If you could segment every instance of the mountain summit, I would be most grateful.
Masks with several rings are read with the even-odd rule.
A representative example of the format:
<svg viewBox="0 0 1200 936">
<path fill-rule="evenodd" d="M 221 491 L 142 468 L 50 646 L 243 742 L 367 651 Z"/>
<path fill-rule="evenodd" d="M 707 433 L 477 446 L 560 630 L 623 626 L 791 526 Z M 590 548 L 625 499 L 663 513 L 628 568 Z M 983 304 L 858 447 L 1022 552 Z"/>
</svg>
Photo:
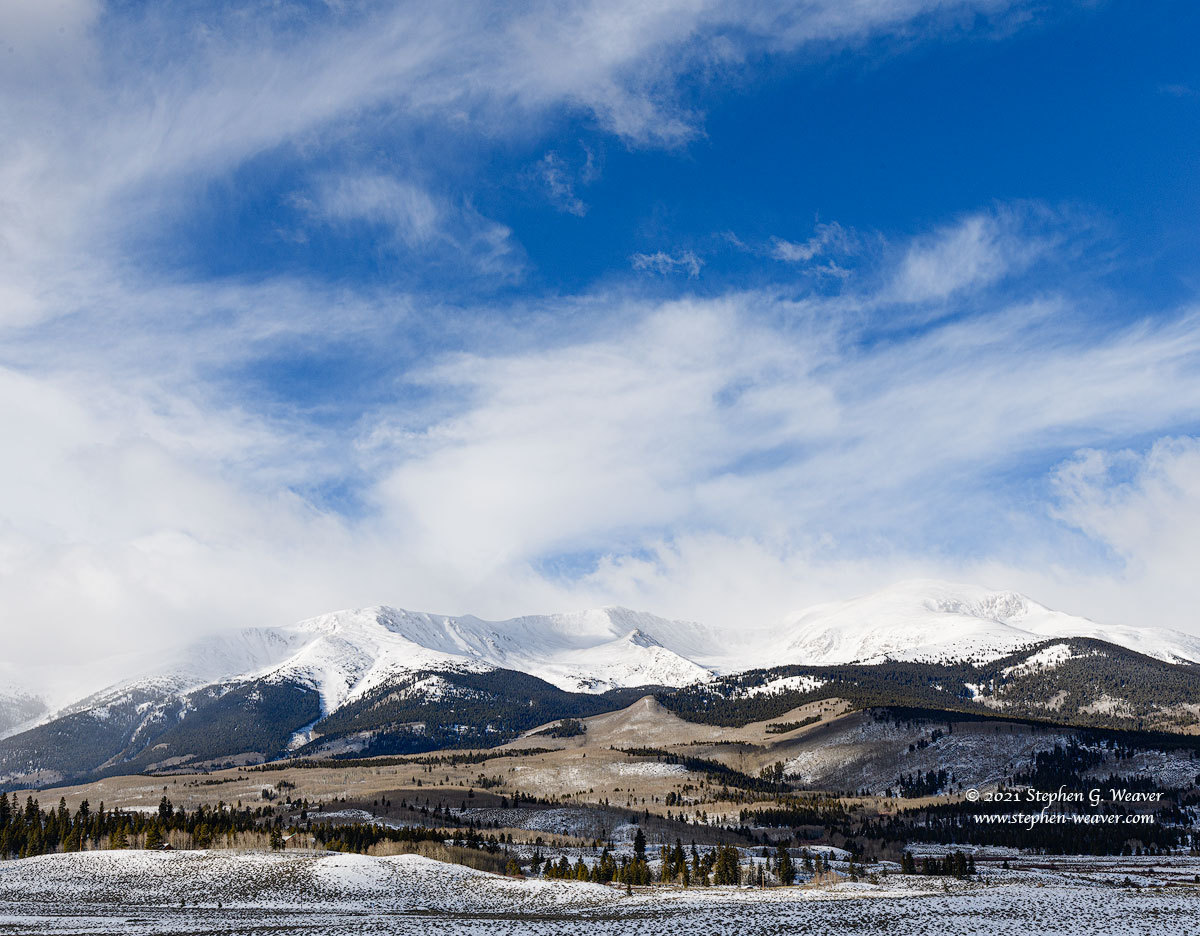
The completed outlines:
<svg viewBox="0 0 1200 936">
<path fill-rule="evenodd" d="M 1019 593 L 932 580 L 910 580 L 855 598 L 816 605 L 792 615 L 780 624 L 774 659 L 778 662 L 819 665 L 847 662 L 993 660 L 1036 643 L 1056 637 L 1087 637 L 1101 640 L 1170 662 L 1200 662 L 1200 638 L 1169 630 L 1108 625 L 1048 608 Z"/>
</svg>

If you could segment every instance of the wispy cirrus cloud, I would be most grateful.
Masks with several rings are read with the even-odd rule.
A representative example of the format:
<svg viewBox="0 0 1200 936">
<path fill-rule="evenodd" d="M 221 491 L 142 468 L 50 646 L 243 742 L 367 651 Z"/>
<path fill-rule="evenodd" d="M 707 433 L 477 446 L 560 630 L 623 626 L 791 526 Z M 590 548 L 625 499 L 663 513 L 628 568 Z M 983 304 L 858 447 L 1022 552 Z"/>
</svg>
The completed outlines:
<svg viewBox="0 0 1200 936">
<path fill-rule="evenodd" d="M 710 287 L 699 250 L 620 251 L 611 270 L 577 295 L 502 292 L 525 267 L 515 223 L 489 201 L 488 160 L 503 150 L 541 185 L 532 197 L 586 220 L 589 160 L 543 138 L 547 126 L 569 119 L 627 151 L 675 152 L 705 135 L 702 87 L 751 72 L 762 58 L 966 33 L 1027 4 L 999 0 L 733 5 L 712 3 L 402 4 L 108 6 L 11 2 L 0 7 L 0 34 L 20 40 L 0 69 L 0 423 L 18 451 L 0 466 L 0 600 L 12 619 L 39 623 L 7 638 L 12 653 L 33 660 L 49 640 L 91 655 L 121 639 L 151 641 L 167 619 L 182 629 L 283 622 L 329 608 L 382 601 L 495 615 L 616 601 L 719 622 L 763 616 L 909 574 L 992 567 L 1005 586 L 1035 579 L 1014 544 L 1030 529 L 1036 542 L 1107 543 L 1133 570 L 1148 541 L 1118 533 L 1102 477 L 1049 491 L 1084 449 L 1152 451 L 1157 436 L 1188 437 L 1199 394 L 1194 321 L 1172 305 L 1142 324 L 1093 330 L 1078 312 L 1103 292 L 1084 264 L 1064 287 L 1030 272 L 1069 263 L 1074 222 L 1034 206 L 993 206 L 859 250 L 845 288 L 832 298 L 808 290 L 811 276 L 861 246 L 838 224 L 758 243 L 749 253 L 796 278 L 779 288 Z M 348 253 L 375 250 L 412 267 L 458 268 L 501 285 L 464 296 L 454 272 L 442 290 L 348 283 L 269 263 L 233 274 L 175 261 L 202 206 L 250 214 L 276 197 L 296 213 L 294 234 L 328 237 Z M 1086 600 L 1071 563 L 1047 588 Z M 1171 449 L 1185 506 L 1191 494 L 1186 457 Z M 1146 508 L 1171 510 L 1148 473 Z M 669 284 L 630 273 L 669 275 L 674 299 L 646 299 Z M 902 304 L 921 328 L 891 329 Z"/>
<path fill-rule="evenodd" d="M 553 555 L 583 556 L 584 578 L 561 582 L 565 594 L 613 599 L 708 619 L 761 620 L 830 595 L 830 580 L 854 590 L 885 584 L 891 575 L 940 574 L 1030 585 L 1094 614 L 1096 604 L 1070 585 L 1077 552 L 1097 533 L 1062 520 L 1050 489 L 1059 463 L 1084 445 L 1103 445 L 1182 424 L 1200 400 L 1200 347 L 1187 311 L 1147 324 L 1099 336 L 1074 318 L 1073 301 L 1063 296 L 1050 307 L 1012 305 L 934 328 L 909 340 L 861 345 L 858 316 L 829 317 L 834 307 L 812 302 L 797 308 L 766 293 L 651 305 L 634 325 L 613 335 L 545 351 L 455 358 L 420 379 L 455 387 L 465 406 L 406 439 L 403 462 L 379 484 L 384 510 L 423 531 L 428 552 L 479 569 L 496 562 L 526 569 Z M 1057 560 L 1064 576 L 1051 586 L 1045 573 Z M 474 533 L 467 541 L 455 533 L 468 524 Z"/>
<path fill-rule="evenodd" d="M 511 228 L 480 215 L 468 201 L 456 204 L 446 198 L 433 195 L 427 189 L 387 174 L 358 172 L 320 177 L 307 195 L 298 193 L 290 201 L 312 221 L 334 227 L 363 225 L 385 231 L 388 236 L 386 243 L 392 250 L 427 256 L 441 254 L 470 265 L 484 273 L 520 273 L 522 250 L 513 240 Z"/>
<path fill-rule="evenodd" d="M 657 251 L 653 253 L 635 253 L 630 258 L 630 264 L 635 271 L 654 272 L 665 275 L 677 272 L 686 273 L 689 278 L 695 278 L 699 276 L 704 262 L 693 250 L 683 250 L 676 252 Z"/>
<path fill-rule="evenodd" d="M 787 263 L 806 263 L 826 253 L 843 253 L 851 251 L 853 247 L 853 236 L 836 222 L 817 224 L 813 236 L 802 242 L 791 241 L 777 237 L 772 237 L 770 243 L 770 253 L 773 258 Z"/>
<path fill-rule="evenodd" d="M 654 6 L 589 2 L 499 10 L 489 6 L 346 5 L 208 10 L 202 4 L 127 10 L 82 0 L 52 5 L 16 0 L 0 10 L 0 28 L 15 49 L 1 67 L 14 69 L 0 122 L 0 238 L 7 310 L 15 323 L 61 312 L 61 302 L 38 285 L 49 279 L 86 276 L 80 265 L 121 263 L 121 248 L 164 220 L 163 204 L 282 146 L 303 158 L 389 131 L 436 126 L 467 140 L 531 133 L 549 113 L 586 111 L 606 130 L 634 146 L 673 146 L 696 135 L 701 118 L 678 97 L 678 79 L 701 68 L 714 76 L 756 54 L 787 53 L 814 43 L 849 43 L 909 25 L 933 35 L 960 28 L 954 15 L 1003 15 L 1017 0 L 925 0 L 848 6 L 833 2 L 748 9 L 688 0 Z"/>
<path fill-rule="evenodd" d="M 957 294 L 993 286 L 1005 278 L 1025 273 L 1041 260 L 1063 254 L 1081 235 L 1094 236 L 1098 220 L 1076 217 L 1071 211 L 1057 211 L 1041 204 L 1010 204 L 968 214 L 910 243 L 895 271 L 886 297 L 898 303 L 931 303 L 945 300 Z"/>
<path fill-rule="evenodd" d="M 375 352 L 390 326 L 408 329 L 426 314 L 419 300 L 383 300 L 357 307 L 330 294 L 232 288 L 215 302 L 223 316 L 161 322 L 161 335 L 119 342 L 99 331 L 61 332 L 45 346 L 30 338 L 0 377 L 4 437 L 23 439 L 24 457 L 4 462 L 4 533 L 0 540 L 0 601 L 22 620 L 54 606 L 28 647 L 10 639 L 12 652 L 33 654 L 49 635 L 65 638 L 86 618 L 97 638 L 74 643 L 93 652 L 120 626 L 130 639 L 150 639 L 163 618 L 197 630 L 217 620 L 247 624 L 296 618 L 320 609 L 378 601 L 499 615 L 613 600 L 719 623 L 762 621 L 802 604 L 917 573 L 1026 585 L 1090 612 L 1088 566 L 1047 554 L 1048 544 L 1112 542 L 1131 571 L 1152 555 L 1149 537 L 1116 533 L 1150 501 L 1113 502 L 1103 472 L 1070 468 L 1081 449 L 1119 451 L 1145 434 L 1177 435 L 1200 405 L 1200 331 L 1186 308 L 1125 328 L 1096 331 L 1078 311 L 1091 297 L 1017 287 L 980 309 L 970 289 L 933 294 L 924 302 L 958 310 L 914 334 L 878 339 L 872 314 L 928 234 L 882 253 L 877 293 L 798 297 L 757 290 L 649 301 L 619 289 L 545 303 L 545 314 L 572 323 L 533 342 L 516 321 L 461 350 L 428 348 L 381 364 Z M 284 337 L 254 310 L 285 304 L 299 324 L 289 339 L 305 350 L 335 301 L 352 402 L 348 419 L 313 419 L 301 412 L 247 409 L 212 376 L 233 361 L 259 368 Z M 1194 495 L 1184 445 L 1150 459 L 1181 459 L 1171 481 L 1185 501 Z M 1167 485 L 1146 481 L 1158 511 L 1175 510 Z M 175 306 L 186 309 L 218 295 L 174 293 Z M 173 305 L 164 292 L 133 316 Z M 359 506 L 340 508 L 340 490 Z"/>
<path fill-rule="evenodd" d="M 311 197 L 296 195 L 293 201 L 316 221 L 332 224 L 359 222 L 385 227 L 393 233 L 397 241 L 408 247 L 425 247 L 443 231 L 444 208 L 425 189 L 387 175 L 362 173 L 326 177 L 316 185 Z"/>
<path fill-rule="evenodd" d="M 593 152 L 585 149 L 585 160 L 577 170 L 555 151 L 548 152 L 540 159 L 535 168 L 535 174 L 551 202 L 559 210 L 580 217 L 587 215 L 588 206 L 577 193 L 577 187 L 592 184 L 600 174 Z"/>
</svg>

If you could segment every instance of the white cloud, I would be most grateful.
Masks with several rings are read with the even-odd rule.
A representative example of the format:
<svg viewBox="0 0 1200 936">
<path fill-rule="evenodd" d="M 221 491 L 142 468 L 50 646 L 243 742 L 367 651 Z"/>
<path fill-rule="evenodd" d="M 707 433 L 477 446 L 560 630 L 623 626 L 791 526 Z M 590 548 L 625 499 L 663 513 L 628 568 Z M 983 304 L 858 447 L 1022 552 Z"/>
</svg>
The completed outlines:
<svg viewBox="0 0 1200 936">
<path fill-rule="evenodd" d="M 84 74 L 92 63 L 92 49 L 88 35 L 103 11 L 101 0 L 7 0 L 0 8 L 0 79 L 11 92 L 57 88 Z"/>
<path fill-rule="evenodd" d="M 337 5 L 313 12 L 290 6 L 209 9 L 163 5 L 137 11 L 87 0 L 4 3 L 0 25 L 22 51 L 1 58 L 21 74 L 6 77 L 0 99 L 0 277 L 12 295 L 0 315 L 0 326 L 67 312 L 43 284 L 71 280 L 82 286 L 124 262 L 121 249 L 131 237 L 152 238 L 174 198 L 280 146 L 318 155 L 330 141 L 369 141 L 376 129 L 435 127 L 473 139 L 529 135 L 552 115 L 581 110 L 632 145 L 677 145 L 699 132 L 699 117 L 677 102 L 677 79 L 701 69 L 712 77 L 762 52 L 785 53 L 816 43 L 854 42 L 919 21 L 921 30 L 937 34 L 944 13 L 997 15 L 1016 3 L 993 0 L 911 0 L 883 3 L 823 2 L 750 8 L 699 0 L 654 4 L 583 1 L 500 10 L 494 6 Z M 505 232 L 497 226 L 482 231 L 472 249 L 499 245 Z"/>
<path fill-rule="evenodd" d="M 843 227 L 834 222 L 817 225 L 813 236 L 802 242 L 795 242 L 776 237 L 771 238 L 771 256 L 778 260 L 791 263 L 806 263 L 827 252 L 846 253 L 851 247 L 852 237 Z"/>
<path fill-rule="evenodd" d="M 809 328 L 781 330 L 767 324 L 781 311 L 770 297 L 749 295 L 717 302 L 686 301 L 650 311 L 637 327 L 606 338 L 528 354 L 462 357 L 425 378 L 464 393 L 466 409 L 407 439 L 402 465 L 379 486 L 384 513 L 401 518 L 429 552 L 466 569 L 527 565 L 555 552 L 606 555 L 595 574 L 563 590 L 581 600 L 621 601 L 711 620 L 729 614 L 765 613 L 789 603 L 885 584 L 889 578 L 922 575 L 1034 582 L 1023 555 L 1041 569 L 1047 544 L 1065 535 L 1036 501 L 1013 517 L 999 478 L 1047 451 L 1069 452 L 1083 440 L 1118 438 L 1176 424 L 1200 402 L 1200 344 L 1190 317 L 1098 338 L 1083 332 L 1063 341 L 1049 309 L 1021 308 L 933 330 L 921 339 L 860 353 L 852 332 L 819 326 L 827 310 L 812 308 Z M 939 549 L 941 535 L 970 537 L 992 562 L 957 555 L 953 542 Z M 989 528 L 986 546 L 979 541 L 978 526 Z"/>
<path fill-rule="evenodd" d="M 576 177 L 582 185 L 594 180 L 596 172 L 592 155 L 589 151 L 584 165 L 577 174 L 557 152 L 551 151 L 543 156 L 536 166 L 537 175 L 551 202 L 561 211 L 580 217 L 586 216 L 588 205 L 575 193 Z"/>
<path fill-rule="evenodd" d="M 686 272 L 689 278 L 695 278 L 699 276 L 703 263 L 693 250 L 683 250 L 676 253 L 658 251 L 652 254 L 640 253 L 633 254 L 629 259 L 634 270 L 656 272 L 665 276 L 678 271 Z"/>
<path fill-rule="evenodd" d="M 801 429 L 772 400 L 776 372 L 798 362 L 797 349 L 781 350 L 762 330 L 746 327 L 731 310 L 678 302 L 653 313 L 627 333 L 556 350 L 509 357 L 462 356 L 429 373 L 425 380 L 463 392 L 471 403 L 463 413 L 431 427 L 408 453 L 403 465 L 381 483 L 381 497 L 426 537 L 437 555 L 457 554 L 463 567 L 506 561 L 527 562 L 554 550 L 593 549 L 688 518 L 702 518 L 713 508 L 698 500 L 697 484 L 723 470 L 732 449 L 768 448 L 792 437 L 790 429 L 810 438 L 820 421 Z M 787 382 L 793 406 L 809 394 L 814 411 L 828 404 L 824 393 L 799 372 Z"/>
<path fill-rule="evenodd" d="M 394 232 L 397 240 L 410 247 L 426 246 L 441 230 L 443 211 L 427 191 L 419 187 L 389 176 L 366 173 L 359 175 L 341 175 L 321 180 L 317 186 L 312 200 L 304 199 L 298 202 L 316 218 L 334 223 L 356 221 L 385 226 Z"/>
<path fill-rule="evenodd" d="M 1053 317 L 1035 308 L 939 327 L 904 345 L 859 349 L 854 316 L 831 322 L 828 307 L 783 304 L 767 294 L 642 305 L 607 323 L 604 336 L 564 336 L 551 348 L 460 353 L 405 376 L 434 392 L 437 408 L 424 413 L 402 402 L 374 412 L 355 443 L 296 421 L 268 422 L 197 398 L 187 387 L 188 356 L 162 362 L 162 374 L 97 385 L 86 371 L 44 376 L 0 372 L 0 432 L 23 445 L 0 472 L 0 596 L 12 620 L 37 621 L 7 639 L 13 657 L 34 657 L 49 639 L 85 654 L 157 639 L 162 620 L 191 631 L 222 624 L 278 623 L 327 609 L 385 601 L 419 608 L 498 615 L 616 601 L 716 623 L 742 623 L 907 576 L 941 575 L 1023 588 L 1070 609 L 1093 613 L 1098 589 L 1068 561 L 1052 573 L 1019 565 L 1002 521 L 1006 506 L 991 489 L 993 475 L 1038 454 L 1171 426 L 1200 407 L 1200 330 L 1186 317 L 1113 335 L 1044 340 Z M 1188 593 L 1182 560 L 1154 566 L 1187 539 L 1195 492 L 1195 444 L 1165 443 L 1137 470 L 1131 495 L 1110 485 L 1111 463 L 1093 455 L 1059 472 L 1064 519 L 1117 550 L 1131 570 L 1132 595 L 1179 572 L 1172 601 Z M 358 472 L 368 512 L 354 520 L 314 507 L 290 490 Z M 965 519 L 992 527 L 991 563 L 938 555 L 935 532 Z M 583 555 L 583 579 L 538 573 L 544 557 Z M 1125 599 L 1098 617 L 1135 623 L 1136 603 Z M 1045 526 L 1045 505 L 1032 503 L 1028 522 Z M 596 295 L 592 311 L 623 300 Z M 1160 518 L 1172 532 L 1156 546 Z"/>
<path fill-rule="evenodd" d="M 1039 596 L 1045 603 L 1104 622 L 1171 628 L 1198 634 L 1194 610 L 1200 600 L 1194 572 L 1200 557 L 1195 531 L 1200 523 L 1200 440 L 1194 437 L 1166 435 L 1144 448 L 1084 448 L 1060 464 L 1051 475 L 1055 497 L 1050 510 L 1058 521 L 1081 536 L 1082 543 L 1063 542 L 1057 551 L 1042 544 L 1040 564 L 1031 557 L 1038 544 L 1030 544 L 1030 558 L 1021 564 L 990 561 L 979 564 L 967 573 Z"/>
<path fill-rule="evenodd" d="M 1058 514 L 1064 520 L 1115 553 L 1124 564 L 1124 574 L 1135 579 L 1153 578 L 1161 583 L 1190 581 L 1200 557 L 1200 548 L 1195 535 L 1200 526 L 1200 440 L 1192 437 L 1160 438 L 1146 452 L 1085 450 L 1059 468 L 1054 478 L 1060 499 Z M 1191 614 L 1179 609 L 1171 616 L 1191 622 Z"/>
<path fill-rule="evenodd" d="M 913 243 L 908 249 L 896 273 L 887 297 L 901 303 L 925 303 L 941 301 L 955 294 L 985 288 L 1006 277 L 1022 271 L 1049 252 L 1061 237 L 1064 229 L 1058 224 L 1054 237 L 1038 237 L 1031 230 L 1031 214 L 1046 216 L 1045 209 L 1030 210 L 1030 206 L 1019 206 L 971 214 Z"/>
<path fill-rule="evenodd" d="M 358 223 L 384 229 L 391 233 L 391 246 L 398 251 L 425 253 L 439 252 L 453 260 L 472 264 L 483 273 L 517 273 L 521 266 L 521 251 L 508 227 L 483 216 L 468 203 L 455 204 L 407 181 L 385 174 L 364 172 L 325 176 L 318 180 L 309 196 L 296 195 L 292 202 L 305 211 L 313 221 L 334 226 L 346 226 Z"/>
<path fill-rule="evenodd" d="M 1127 597 L 1096 613 L 1096 595 L 1112 595 L 1075 555 L 1048 562 L 1044 547 L 1069 524 L 1121 556 L 1131 596 L 1151 583 L 1178 602 L 1189 586 L 1165 587 L 1152 528 L 1138 529 L 1138 515 L 1182 518 L 1168 542 L 1185 543 L 1192 451 L 1167 445 L 1136 472 L 1140 494 L 1123 501 L 1090 460 L 1060 472 L 1062 512 L 1055 522 L 1045 500 L 1014 507 L 997 477 L 1086 447 L 1105 448 L 1148 434 L 1168 435 L 1200 408 L 1200 328 L 1186 311 L 1106 334 L 1080 327 L 1072 298 L 1037 295 L 931 326 L 915 337 L 863 341 L 878 295 L 792 300 L 757 292 L 656 304 L 605 291 L 524 313 L 529 321 L 576 323 L 521 337 L 480 335 L 469 352 L 402 361 L 370 389 L 374 402 L 357 425 L 322 427 L 288 412 L 256 417 L 237 408 L 238 396 L 205 376 L 247 366 L 281 346 L 377 345 L 389 328 L 414 329 L 429 310 L 406 297 L 358 297 L 297 282 L 164 287 L 135 294 L 103 281 L 89 296 L 100 312 L 8 343 L 0 390 L 3 437 L 22 444 L 0 469 L 0 598 L 14 619 L 39 622 L 7 641 L 13 656 L 35 656 L 48 638 L 85 654 L 154 638 L 164 619 L 183 629 L 280 622 L 336 607 L 386 601 L 421 608 L 498 616 L 613 601 L 720 623 L 783 613 L 788 607 L 884 584 L 892 578 L 935 575 L 1020 587 L 1066 608 L 1135 624 L 1136 602 Z M 325 204 L 330 217 L 377 219 L 414 239 L 440 236 L 442 204 L 385 177 L 361 189 L 335 181 Z M 350 518 L 309 503 L 302 493 L 344 480 L 356 485 L 364 510 Z M 969 561 L 939 547 L 939 537 L 987 527 L 985 551 Z M 561 578 L 539 572 L 544 559 L 579 555 L 578 568 Z M 879 274 L 885 295 L 896 275 Z M 894 251 L 903 265 L 916 247 Z"/>
<path fill-rule="evenodd" d="M 1182 98 L 1192 98 L 1200 96 L 1200 91 L 1188 84 L 1174 83 L 1169 84 L 1164 84 L 1159 86 L 1159 92 L 1173 97 Z"/>
<path fill-rule="evenodd" d="M 409 354 L 378 378 L 359 425 L 322 426 L 284 408 L 245 413 L 231 375 L 275 354 L 337 343 L 372 348 L 400 331 L 419 348 L 423 323 L 447 312 L 434 300 L 357 293 L 298 280 L 173 282 L 130 263 L 129 237 L 152 239 L 179 202 L 260 155 L 287 149 L 313 184 L 302 196 L 314 225 L 375 225 L 389 250 L 456 252 L 477 268 L 511 276 L 520 255 L 508 228 L 482 214 L 424 163 L 407 176 L 315 163 L 336 143 L 370 144 L 377 126 L 479 141 L 531 136 L 565 112 L 583 113 L 631 146 L 677 146 L 704 130 L 675 92 L 680 75 L 718 75 L 758 55 L 861 40 L 885 31 L 938 31 L 943 15 L 1003 11 L 1005 2 L 819 2 L 773 8 L 700 2 L 453 7 L 424 4 L 332 7 L 328 19 L 287 4 L 200 21 L 165 4 L 122 22 L 122 6 L 80 2 L 0 5 L 0 32 L 23 42 L 0 66 L 0 430 L 12 443 L 0 468 L 0 601 L 7 611 L 6 650 L 32 660 L 52 644 L 80 657 L 161 637 L 160 629 L 279 623 L 335 607 L 384 601 L 443 611 L 501 615 L 614 600 L 708 620 L 767 612 L 930 570 L 928 527 L 976 511 L 984 524 L 1001 512 L 987 487 L 989 471 L 1030 458 L 1170 431 L 1198 407 L 1195 321 L 1175 316 L 1109 337 L 1071 332 L 1069 298 L 1023 295 L 999 311 L 898 343 L 859 341 L 869 311 L 886 302 L 953 303 L 1054 252 L 1021 212 L 985 211 L 907 246 L 881 289 L 830 301 L 750 293 L 662 305 L 635 300 L 618 287 L 518 315 L 536 324 L 522 340 L 491 324 L 491 309 L 461 311 L 458 357 L 431 348 L 419 369 Z M 1070 519 L 1090 535 L 1151 557 L 1149 541 L 1120 533 L 1093 480 Z M 840 247 L 832 224 L 805 242 L 774 242 L 779 260 L 807 263 Z M 690 250 L 631 257 L 634 268 L 697 277 L 703 260 Z M 357 488 L 363 515 L 342 516 L 305 493 L 341 481 Z M 581 582 L 539 574 L 539 563 L 561 552 L 600 560 Z M 565 211 L 584 210 L 573 180 L 545 181 Z"/>
</svg>

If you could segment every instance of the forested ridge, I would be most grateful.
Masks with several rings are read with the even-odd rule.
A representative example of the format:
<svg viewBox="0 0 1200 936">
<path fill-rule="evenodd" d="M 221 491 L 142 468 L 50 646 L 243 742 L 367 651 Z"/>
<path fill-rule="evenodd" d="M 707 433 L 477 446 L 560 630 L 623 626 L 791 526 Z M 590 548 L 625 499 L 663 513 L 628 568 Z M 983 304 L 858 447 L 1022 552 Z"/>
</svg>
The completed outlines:
<svg viewBox="0 0 1200 936">
<path fill-rule="evenodd" d="M 450 748 L 493 747 L 515 738 L 522 732 L 550 722 L 583 718 L 623 708 L 636 698 L 628 689 L 596 694 L 566 692 L 534 676 L 517 671 L 497 669 L 480 673 L 418 671 L 339 709 L 315 725 L 316 739 L 296 752 L 301 756 L 319 753 L 334 738 L 344 735 L 367 734 L 355 756 L 418 753 Z M 413 688 L 434 676 L 440 682 L 436 696 Z"/>
<path fill-rule="evenodd" d="M 656 697 L 665 708 L 690 721 L 730 727 L 774 719 L 804 704 L 835 699 L 845 700 L 857 709 L 904 706 L 951 712 L 1036 718 L 1049 723 L 1128 730 L 1176 730 L 1196 721 L 1195 711 L 1184 707 L 1200 705 L 1200 668 L 1189 664 L 1167 663 L 1096 639 L 1049 640 L 988 664 L 899 662 L 826 666 L 783 666 L 724 676 L 710 683 L 657 692 Z M 1039 651 L 1065 644 L 1072 656 L 1052 663 L 1029 662 Z M 806 686 L 765 691 L 774 682 L 807 676 Z"/>
</svg>

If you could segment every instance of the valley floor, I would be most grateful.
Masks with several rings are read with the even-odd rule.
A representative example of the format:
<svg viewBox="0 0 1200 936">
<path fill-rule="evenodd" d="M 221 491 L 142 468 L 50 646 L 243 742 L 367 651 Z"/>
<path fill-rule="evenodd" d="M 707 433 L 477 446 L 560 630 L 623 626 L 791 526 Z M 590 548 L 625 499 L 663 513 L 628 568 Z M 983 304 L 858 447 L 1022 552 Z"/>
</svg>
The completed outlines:
<svg viewBox="0 0 1200 936">
<path fill-rule="evenodd" d="M 585 883 L 511 879 L 410 855 L 379 857 L 308 852 L 271 853 L 103 851 L 52 855 L 0 863 L 0 934 L 173 934 L 240 934 L 260 936 L 439 933 L 443 936 L 502 933 L 529 936 L 586 932 L 592 934 L 790 933 L 831 931 L 856 934 L 1088 934 L 1194 934 L 1200 920 L 1200 859 L 1181 856 L 1145 858 L 1028 858 L 1011 860 L 1011 870 L 989 865 L 973 882 L 888 874 L 876 884 L 845 882 L 821 888 L 652 888 L 626 896 L 622 889 Z"/>
</svg>

